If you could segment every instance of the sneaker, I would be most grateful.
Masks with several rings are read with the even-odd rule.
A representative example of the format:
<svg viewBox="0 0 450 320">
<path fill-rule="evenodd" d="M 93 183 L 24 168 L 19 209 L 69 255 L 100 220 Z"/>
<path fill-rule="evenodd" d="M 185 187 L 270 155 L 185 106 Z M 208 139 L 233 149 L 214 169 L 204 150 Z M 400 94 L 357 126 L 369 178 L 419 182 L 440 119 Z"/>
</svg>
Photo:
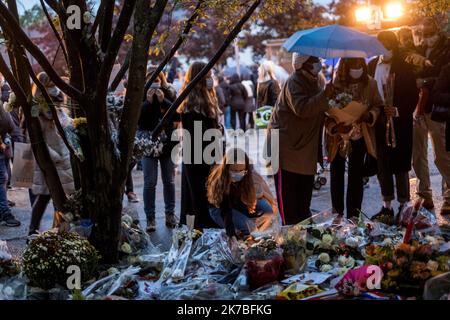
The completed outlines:
<svg viewBox="0 0 450 320">
<path fill-rule="evenodd" d="M 175 229 L 178 224 L 178 220 L 175 214 L 167 214 L 166 217 L 166 227 L 170 228 L 171 229 Z"/>
<path fill-rule="evenodd" d="M 393 209 L 392 208 L 390 209 L 386 208 L 383 206 L 381 210 L 376 214 L 372 217 L 372 220 L 376 220 L 385 224 L 389 225 L 393 225 L 394 223 L 394 218 L 395 214 Z"/>
<path fill-rule="evenodd" d="M 156 231 L 156 224 L 155 219 L 150 219 L 152 220 L 147 220 L 147 226 L 146 231 L 148 232 L 152 232 Z"/>
<path fill-rule="evenodd" d="M 3 215 L 1 218 L 0 224 L 9 227 L 19 227 L 21 224 L 21 222 L 14 217 L 11 213 L 10 213 Z"/>
<path fill-rule="evenodd" d="M 450 215 L 450 203 L 446 202 L 444 202 L 444 204 L 442 206 L 440 213 L 442 215 Z"/>
<path fill-rule="evenodd" d="M 16 205 L 15 202 L 8 200 L 7 199 L 8 203 L 9 208 L 10 207 L 14 207 Z"/>
<path fill-rule="evenodd" d="M 139 202 L 139 198 L 137 196 L 134 192 L 129 192 L 128 194 L 127 192 L 127 197 L 129 202 L 133 203 L 137 203 Z"/>
<path fill-rule="evenodd" d="M 430 210 L 434 209 L 434 204 L 432 199 L 430 198 L 428 199 L 424 199 L 424 200 L 422 204 L 422 205 L 425 209 Z"/>
</svg>

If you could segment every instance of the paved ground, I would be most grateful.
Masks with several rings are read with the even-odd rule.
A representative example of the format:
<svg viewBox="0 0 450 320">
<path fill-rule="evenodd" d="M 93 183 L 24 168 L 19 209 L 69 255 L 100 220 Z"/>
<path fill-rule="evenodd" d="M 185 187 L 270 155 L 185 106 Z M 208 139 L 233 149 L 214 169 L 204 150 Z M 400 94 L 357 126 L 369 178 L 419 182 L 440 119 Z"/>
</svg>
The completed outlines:
<svg viewBox="0 0 450 320">
<path fill-rule="evenodd" d="M 27 189 L 13 189 L 8 192 L 9 199 L 15 201 L 16 205 L 12 210 L 18 219 L 22 222 L 22 226 L 18 228 L 12 228 L 0 227 L 0 239 L 7 240 L 9 246 L 15 256 L 19 256 L 24 248 L 30 219 L 30 208 Z M 170 239 L 171 231 L 165 227 L 164 218 L 164 203 L 162 193 L 162 184 L 160 180 L 157 189 L 157 231 L 151 236 L 154 244 L 161 244 L 163 248 L 167 248 L 170 244 Z M 363 211 L 370 215 L 374 214 L 381 208 L 381 197 L 377 177 L 373 177 L 366 188 L 363 205 Z M 320 190 L 314 192 L 312 204 L 312 209 L 319 211 L 330 209 L 331 205 L 329 183 Z M 436 212 L 438 213 L 442 204 L 441 188 L 441 178 L 433 162 L 431 149 L 429 154 L 433 187 L 436 207 Z M 139 203 L 129 203 L 124 197 L 124 210 L 134 217 L 139 219 L 145 227 L 145 218 L 142 200 Z M 142 171 L 134 171 L 133 175 L 135 186 L 135 191 L 139 196 L 142 199 L 143 181 Z M 52 224 L 53 214 L 53 206 L 49 205 L 42 221 L 41 230 L 46 230 L 50 228 Z M 179 213 L 179 204 L 181 184 L 181 176 L 177 169 L 176 182 L 176 212 Z M 412 172 L 411 181 L 411 190 L 413 198 L 416 184 L 416 180 Z M 440 217 L 437 213 L 440 224 L 446 224 L 450 222 L 447 218 Z M 273 179 L 268 180 L 273 190 Z M 328 179 L 328 172 L 324 172 L 325 175 Z M 255 150 L 251 150 L 252 157 Z"/>
</svg>

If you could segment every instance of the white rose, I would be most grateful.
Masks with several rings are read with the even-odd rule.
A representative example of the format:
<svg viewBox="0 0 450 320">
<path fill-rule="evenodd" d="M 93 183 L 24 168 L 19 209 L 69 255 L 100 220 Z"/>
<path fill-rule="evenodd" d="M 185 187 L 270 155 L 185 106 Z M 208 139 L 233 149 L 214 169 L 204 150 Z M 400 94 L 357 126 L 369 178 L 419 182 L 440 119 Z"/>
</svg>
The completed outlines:
<svg viewBox="0 0 450 320">
<path fill-rule="evenodd" d="M 122 222 L 126 224 L 127 226 L 131 226 L 133 222 L 133 218 L 129 215 L 126 214 L 122 216 Z"/>
<path fill-rule="evenodd" d="M 382 243 L 382 246 L 388 246 L 392 245 L 392 239 L 390 238 L 385 238 Z"/>
<path fill-rule="evenodd" d="M 347 267 L 343 267 L 341 268 L 340 268 L 337 274 L 338 276 L 342 276 L 342 275 L 346 274 L 349 269 Z"/>
<path fill-rule="evenodd" d="M 338 261 L 339 265 L 343 267 L 347 265 L 348 258 L 346 256 L 342 255 L 340 257 L 339 255 Z"/>
<path fill-rule="evenodd" d="M 14 295 L 14 291 L 10 286 L 6 286 L 8 287 L 5 287 L 3 291 L 6 296 L 12 297 Z"/>
<path fill-rule="evenodd" d="M 345 266 L 349 268 L 353 268 L 355 266 L 355 262 L 354 258 L 350 256 L 349 258 L 348 256 L 347 262 Z"/>
<path fill-rule="evenodd" d="M 359 239 L 356 237 L 348 237 L 345 241 L 345 243 L 347 246 L 355 248 L 358 247 L 359 243 Z"/>
<path fill-rule="evenodd" d="M 326 253 L 321 253 L 318 257 L 319 260 L 323 263 L 328 263 L 330 260 L 330 256 Z"/>
<path fill-rule="evenodd" d="M 83 22 L 86 24 L 90 24 L 92 21 L 92 14 L 88 11 L 86 11 L 83 15 Z"/>
<path fill-rule="evenodd" d="M 322 243 L 327 246 L 330 246 L 331 245 L 333 241 L 333 237 L 331 235 L 327 234 L 326 234 L 322 236 Z"/>
<path fill-rule="evenodd" d="M 112 268 L 109 268 L 107 272 L 108 272 L 109 275 L 115 274 L 119 272 L 120 271 L 116 268 L 114 267 L 110 267 Z"/>
<path fill-rule="evenodd" d="M 429 269 L 431 271 L 437 271 L 439 267 L 439 266 L 438 262 L 431 260 L 429 260 L 427 264 L 427 269 Z"/>
<path fill-rule="evenodd" d="M 320 269 L 321 272 L 328 272 L 332 270 L 334 268 L 329 264 L 325 264 L 321 266 Z"/>
<path fill-rule="evenodd" d="M 121 246 L 121 251 L 127 254 L 131 254 L 132 250 L 131 246 L 126 242 L 124 242 Z"/>
</svg>

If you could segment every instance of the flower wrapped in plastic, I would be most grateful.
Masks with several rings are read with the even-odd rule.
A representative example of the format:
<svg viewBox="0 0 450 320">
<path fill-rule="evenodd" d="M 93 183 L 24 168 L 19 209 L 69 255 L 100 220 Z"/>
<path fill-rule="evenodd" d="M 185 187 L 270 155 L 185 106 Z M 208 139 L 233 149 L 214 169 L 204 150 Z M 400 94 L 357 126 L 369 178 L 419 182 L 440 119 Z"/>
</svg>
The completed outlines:
<svg viewBox="0 0 450 320">
<path fill-rule="evenodd" d="M 189 261 L 189 267 L 197 271 L 200 267 L 207 274 L 221 276 L 229 274 L 236 266 L 240 262 L 236 260 L 228 243 L 228 238 L 226 235 L 224 230 L 220 229 L 206 229 L 203 234 L 195 243 L 192 249 L 192 252 Z"/>
<path fill-rule="evenodd" d="M 76 156 L 80 161 L 84 161 L 84 157 L 83 150 L 82 150 L 80 137 L 77 132 L 77 130 L 74 125 L 70 125 L 63 127 L 63 129 L 66 137 Z"/>
<path fill-rule="evenodd" d="M 1 241 L 0 239 L 0 279 L 3 277 L 11 277 L 18 274 L 20 270 L 18 264 L 13 260 L 8 248 L 6 241 Z"/>
<path fill-rule="evenodd" d="M 121 240 L 119 246 L 121 252 L 127 255 L 134 254 L 138 254 L 152 246 L 150 239 L 147 233 L 128 215 L 123 215 L 122 217 Z"/>
<path fill-rule="evenodd" d="M 176 282 L 180 281 L 184 278 L 186 269 L 193 244 L 192 233 L 187 227 L 188 226 L 183 225 L 173 231 L 172 240 L 172 245 L 166 257 L 164 264 L 164 268 L 161 275 L 161 280 L 167 282 Z"/>
<path fill-rule="evenodd" d="M 165 284 L 161 288 L 161 300 L 215 300 L 219 299 L 224 300 L 231 300 L 235 297 L 230 286 L 226 284 L 221 284 L 216 282 L 207 276 L 200 276 L 202 277 L 193 278 L 186 282 Z"/>
</svg>

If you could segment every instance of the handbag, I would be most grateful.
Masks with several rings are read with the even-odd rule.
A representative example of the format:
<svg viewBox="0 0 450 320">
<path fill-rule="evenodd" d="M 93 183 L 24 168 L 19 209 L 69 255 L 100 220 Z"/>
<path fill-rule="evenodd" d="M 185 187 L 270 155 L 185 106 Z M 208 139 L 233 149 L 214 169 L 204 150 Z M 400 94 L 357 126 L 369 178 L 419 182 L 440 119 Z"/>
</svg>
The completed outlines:
<svg viewBox="0 0 450 320">
<path fill-rule="evenodd" d="M 445 122 L 450 121 L 450 108 L 449 106 L 437 105 L 433 105 L 432 107 L 431 116 L 431 120 L 432 120 L 436 122 Z"/>
</svg>

